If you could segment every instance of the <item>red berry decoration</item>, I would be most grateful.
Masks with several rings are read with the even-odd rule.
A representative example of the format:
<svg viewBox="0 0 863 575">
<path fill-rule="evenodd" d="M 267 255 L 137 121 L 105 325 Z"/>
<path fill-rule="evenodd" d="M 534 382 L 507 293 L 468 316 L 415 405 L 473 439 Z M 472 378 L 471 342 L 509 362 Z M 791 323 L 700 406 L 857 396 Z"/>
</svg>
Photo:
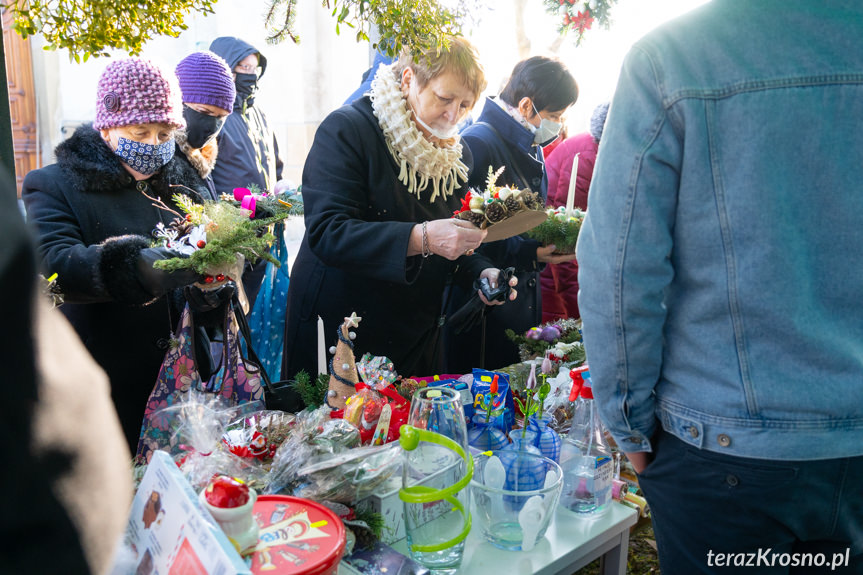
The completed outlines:
<svg viewBox="0 0 863 575">
<path fill-rule="evenodd" d="M 204 278 L 204 282 L 208 284 L 213 283 L 214 281 L 214 277 L 210 275 L 206 275 Z"/>
<path fill-rule="evenodd" d="M 187 214 L 185 217 L 185 219 L 187 222 L 191 222 L 192 218 L 191 214 Z"/>
<path fill-rule="evenodd" d="M 197 243 L 197 247 L 200 249 L 204 248 L 206 246 L 206 242 L 203 240 L 199 240 Z"/>
<path fill-rule="evenodd" d="M 226 276 L 225 275 L 220 273 L 215 276 L 215 278 L 217 282 L 221 282 L 225 280 L 226 278 Z"/>
<path fill-rule="evenodd" d="M 242 480 L 224 475 L 214 477 L 205 489 L 205 497 L 208 503 L 218 508 L 235 508 L 246 504 L 250 500 L 249 488 Z"/>
</svg>

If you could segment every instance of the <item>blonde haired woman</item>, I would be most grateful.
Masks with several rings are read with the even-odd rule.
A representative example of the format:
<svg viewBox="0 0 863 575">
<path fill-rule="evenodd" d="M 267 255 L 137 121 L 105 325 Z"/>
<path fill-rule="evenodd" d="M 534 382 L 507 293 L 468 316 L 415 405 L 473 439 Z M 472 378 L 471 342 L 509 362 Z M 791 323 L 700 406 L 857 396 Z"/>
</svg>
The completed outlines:
<svg viewBox="0 0 863 575">
<path fill-rule="evenodd" d="M 406 376 L 435 374 L 439 368 L 439 319 L 447 277 L 468 287 L 481 274 L 496 282 L 498 272 L 488 260 L 473 253 L 487 233 L 450 216 L 460 207 L 472 161 L 469 151 L 460 142 L 455 126 L 468 115 L 487 84 L 475 50 L 465 39 L 451 37 L 448 50 L 415 54 L 403 53 L 394 64 L 379 67 L 369 94 L 331 113 L 319 127 L 303 171 L 306 232 L 293 269 L 288 304 L 283 374 L 290 378 L 301 369 L 316 373 L 316 316 L 323 317 L 328 346 L 334 343 L 337 328 L 353 311 L 363 318 L 355 340 L 355 357 L 367 352 L 390 357 L 399 373 Z"/>
</svg>

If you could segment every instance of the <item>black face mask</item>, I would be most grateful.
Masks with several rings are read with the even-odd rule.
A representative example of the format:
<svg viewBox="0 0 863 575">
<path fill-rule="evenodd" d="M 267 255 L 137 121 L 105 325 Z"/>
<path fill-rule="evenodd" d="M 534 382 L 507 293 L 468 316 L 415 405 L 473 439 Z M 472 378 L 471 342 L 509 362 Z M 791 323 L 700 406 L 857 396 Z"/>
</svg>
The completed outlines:
<svg viewBox="0 0 863 575">
<path fill-rule="evenodd" d="M 245 103 L 248 105 L 252 105 L 254 97 L 257 91 L 257 86 L 258 77 L 256 74 L 236 73 L 235 83 L 237 95 L 237 100 L 241 105 Z"/>
<path fill-rule="evenodd" d="M 184 105 L 183 114 L 187 124 L 186 134 L 188 144 L 194 149 L 200 149 L 211 139 L 219 133 L 225 121 L 224 117 L 221 118 L 204 114 Z"/>
</svg>

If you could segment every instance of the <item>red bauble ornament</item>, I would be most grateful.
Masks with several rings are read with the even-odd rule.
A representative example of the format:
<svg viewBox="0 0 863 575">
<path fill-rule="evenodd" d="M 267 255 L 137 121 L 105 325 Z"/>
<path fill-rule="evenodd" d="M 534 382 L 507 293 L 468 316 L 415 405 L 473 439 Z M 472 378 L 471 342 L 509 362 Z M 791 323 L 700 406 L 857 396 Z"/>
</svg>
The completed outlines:
<svg viewBox="0 0 863 575">
<path fill-rule="evenodd" d="M 214 277 L 217 282 L 221 282 L 225 280 L 226 278 L 227 277 L 223 274 L 218 274 Z"/>
<path fill-rule="evenodd" d="M 214 282 L 214 277 L 210 275 L 206 275 L 204 278 L 204 282 L 208 284 Z"/>
<path fill-rule="evenodd" d="M 205 489 L 205 498 L 209 504 L 219 508 L 234 508 L 239 507 L 245 504 L 249 501 L 249 488 L 245 483 L 238 479 L 222 475 L 215 477 L 208 485 Z"/>
<path fill-rule="evenodd" d="M 197 243 L 197 247 L 200 249 L 204 248 L 206 244 L 207 243 L 203 240 L 199 240 Z"/>
</svg>

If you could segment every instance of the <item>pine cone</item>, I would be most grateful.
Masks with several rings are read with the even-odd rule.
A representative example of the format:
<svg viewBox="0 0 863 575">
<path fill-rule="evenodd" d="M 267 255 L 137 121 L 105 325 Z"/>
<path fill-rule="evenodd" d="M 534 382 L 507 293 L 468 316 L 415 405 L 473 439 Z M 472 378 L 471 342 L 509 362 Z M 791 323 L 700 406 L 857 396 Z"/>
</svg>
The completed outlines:
<svg viewBox="0 0 863 575">
<path fill-rule="evenodd" d="M 470 222 L 480 228 L 486 227 L 487 223 L 484 214 L 479 212 L 475 212 L 468 210 L 469 211 L 462 212 L 458 214 L 459 219 L 465 220 Z"/>
<path fill-rule="evenodd" d="M 537 210 L 541 208 L 541 201 L 537 194 L 526 190 L 522 194 L 522 199 L 524 203 L 527 208 L 533 210 Z"/>
<path fill-rule="evenodd" d="M 501 221 L 507 217 L 507 210 L 502 202 L 497 201 L 486 205 L 485 216 L 488 221 L 493 224 Z"/>
<path fill-rule="evenodd" d="M 515 197 L 511 195 L 504 201 L 504 205 L 510 213 L 516 213 L 524 209 L 524 205 Z"/>
</svg>

